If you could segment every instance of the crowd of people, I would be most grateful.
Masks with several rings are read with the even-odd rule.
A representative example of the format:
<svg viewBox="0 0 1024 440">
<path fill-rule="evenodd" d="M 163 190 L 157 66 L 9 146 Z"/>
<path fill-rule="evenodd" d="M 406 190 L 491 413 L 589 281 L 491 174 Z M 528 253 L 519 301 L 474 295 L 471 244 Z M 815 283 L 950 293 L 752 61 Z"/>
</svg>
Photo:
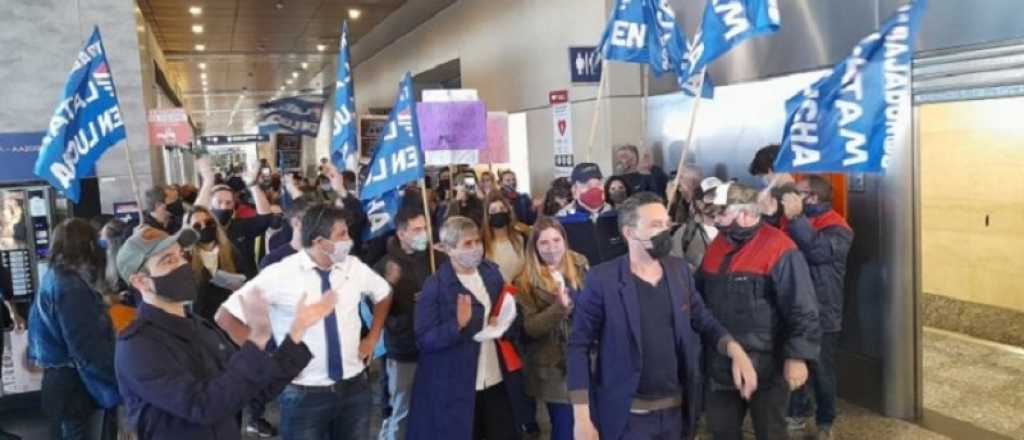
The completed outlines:
<svg viewBox="0 0 1024 440">
<path fill-rule="evenodd" d="M 478 174 L 470 168 L 444 168 L 425 185 L 407 185 L 390 234 L 363 241 L 370 222 L 357 197 L 357 175 L 323 162 L 316 177 L 276 173 L 265 163 L 240 173 L 216 174 L 206 157 L 198 159 L 201 186 L 158 186 L 146 192 L 139 226 L 115 220 L 66 219 L 54 231 L 50 265 L 31 308 L 28 322 L 31 358 L 44 369 L 42 404 L 57 439 L 116 438 L 119 427 L 140 439 L 239 439 L 242 434 L 291 440 L 368 439 L 373 411 L 381 411 L 380 439 L 539 439 L 538 409 L 547 410 L 551 439 L 690 439 L 702 418 L 715 439 L 739 440 L 748 413 L 758 439 L 784 439 L 814 416 L 818 438 L 828 438 L 836 415 L 835 349 L 841 327 L 845 264 L 854 233 L 831 205 L 833 190 L 827 178 L 773 174 L 774 145 L 759 151 L 749 170 L 767 184 L 761 189 L 704 175 L 698 167 L 686 166 L 676 180 L 630 145 L 615 152 L 615 174 L 606 178 L 597 163 L 581 163 L 537 198 L 520 191 L 514 171 Z M 374 402 L 370 371 L 376 364 L 384 399 Z M 276 399 L 281 419 L 269 421 L 265 406 Z"/>
</svg>

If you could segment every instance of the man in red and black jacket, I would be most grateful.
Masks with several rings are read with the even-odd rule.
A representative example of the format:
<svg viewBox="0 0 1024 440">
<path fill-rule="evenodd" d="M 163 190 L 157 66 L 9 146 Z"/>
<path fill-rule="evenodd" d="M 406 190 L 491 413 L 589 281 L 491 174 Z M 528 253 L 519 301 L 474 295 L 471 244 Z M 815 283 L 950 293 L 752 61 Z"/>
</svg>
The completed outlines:
<svg viewBox="0 0 1024 440">
<path fill-rule="evenodd" d="M 797 194 L 790 193 L 783 196 L 782 206 L 787 223 L 785 230 L 801 251 L 808 263 L 818 302 L 822 333 L 821 351 L 818 361 L 810 364 L 810 383 L 814 390 L 816 406 L 815 416 L 820 438 L 831 438 L 831 427 L 836 417 L 835 405 L 837 382 L 834 356 L 841 326 L 847 257 L 855 234 L 843 217 L 832 209 L 832 187 L 828 180 L 812 174 L 796 184 Z M 791 428 L 802 429 L 813 408 L 806 388 L 794 392 L 790 407 Z"/>
<path fill-rule="evenodd" d="M 807 363 L 817 359 L 821 334 L 817 303 L 807 263 L 794 242 L 784 232 L 764 223 L 757 202 L 757 190 L 738 184 L 721 185 L 716 191 L 726 191 L 726 196 L 716 199 L 726 208 L 714 219 L 720 233 L 708 248 L 697 277 L 697 286 L 710 310 L 749 355 L 757 373 L 758 390 L 748 399 L 744 399 L 733 384 L 730 360 L 711 350 L 705 352 L 705 369 L 709 382 L 706 409 L 709 425 L 716 439 L 742 439 L 742 421 L 749 409 L 757 438 L 788 439 L 786 416 L 790 391 L 803 385 L 808 376 Z"/>
</svg>

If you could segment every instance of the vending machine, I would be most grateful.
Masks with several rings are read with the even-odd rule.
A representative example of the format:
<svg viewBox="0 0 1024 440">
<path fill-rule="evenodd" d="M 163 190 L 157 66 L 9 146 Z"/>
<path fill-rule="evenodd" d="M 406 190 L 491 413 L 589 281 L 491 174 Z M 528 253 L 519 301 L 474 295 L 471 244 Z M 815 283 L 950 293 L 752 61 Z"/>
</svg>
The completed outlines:
<svg viewBox="0 0 1024 440">
<path fill-rule="evenodd" d="M 52 238 L 52 231 L 58 222 L 70 215 L 68 202 L 51 187 L 37 178 L 32 172 L 42 133 L 0 133 L 0 177 L 0 263 L 6 269 L 0 277 L 0 288 L 9 293 L 13 304 L 21 316 L 26 318 L 40 280 L 46 272 L 49 262 L 48 252 Z M 4 338 L 4 348 L 0 365 L 0 395 L 6 397 L 40 390 L 42 373 L 27 361 L 27 331 L 7 331 L 2 334 Z"/>
</svg>

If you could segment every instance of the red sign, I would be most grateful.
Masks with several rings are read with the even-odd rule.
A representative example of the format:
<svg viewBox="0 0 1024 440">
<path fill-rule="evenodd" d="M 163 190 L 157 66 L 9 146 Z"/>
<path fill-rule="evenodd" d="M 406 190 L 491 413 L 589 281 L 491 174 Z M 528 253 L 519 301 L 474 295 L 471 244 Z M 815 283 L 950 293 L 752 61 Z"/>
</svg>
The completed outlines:
<svg viewBox="0 0 1024 440">
<path fill-rule="evenodd" d="M 568 90 L 560 90 L 558 91 L 553 91 L 549 93 L 549 101 L 551 105 L 558 104 L 568 103 L 569 99 L 568 98 Z"/>
<path fill-rule="evenodd" d="M 150 145 L 164 146 L 173 145 L 184 145 L 192 141 L 193 137 L 192 129 L 188 121 L 187 113 L 181 108 L 170 108 L 166 109 L 159 109 L 149 110 L 147 115 L 149 136 L 149 141 Z"/>
</svg>

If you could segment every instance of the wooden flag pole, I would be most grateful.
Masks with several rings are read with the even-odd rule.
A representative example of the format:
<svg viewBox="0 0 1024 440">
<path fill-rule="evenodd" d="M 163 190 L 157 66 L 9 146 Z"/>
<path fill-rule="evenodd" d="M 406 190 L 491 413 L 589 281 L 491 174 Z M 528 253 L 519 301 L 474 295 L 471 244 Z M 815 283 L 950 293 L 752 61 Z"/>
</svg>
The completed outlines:
<svg viewBox="0 0 1024 440">
<path fill-rule="evenodd" d="M 700 71 L 695 95 L 694 97 L 695 101 L 691 111 L 688 133 L 677 167 L 676 174 L 672 187 L 676 189 L 667 195 L 668 201 L 667 206 L 672 206 L 679 186 L 679 180 L 685 165 L 686 158 L 690 150 L 692 150 L 696 144 L 696 133 L 695 129 L 697 121 L 697 115 L 699 111 L 700 105 L 703 100 L 702 96 L 702 92 L 706 75 L 706 67 Z"/>
<path fill-rule="evenodd" d="M 591 151 L 593 150 L 600 111 L 601 102 L 604 96 L 604 91 L 606 84 L 606 80 L 608 73 L 607 69 L 608 65 L 607 60 L 602 60 L 602 69 L 601 78 L 598 85 L 598 89 L 594 107 L 591 126 L 589 136 L 588 148 L 586 157 L 589 162 L 591 159 Z"/>
<path fill-rule="evenodd" d="M 641 82 L 642 94 L 641 109 L 640 138 L 638 144 L 641 151 L 643 150 L 646 142 L 647 120 L 647 104 L 649 92 L 649 64 L 644 64 L 643 66 Z"/>
<path fill-rule="evenodd" d="M 436 272 L 436 264 L 433 246 L 432 247 L 433 240 L 431 216 L 430 213 L 427 195 L 427 187 L 425 182 L 425 178 L 421 177 L 419 180 L 419 184 L 421 189 L 421 193 L 424 213 L 426 222 L 426 230 L 428 242 L 427 250 L 429 257 L 431 273 Z"/>
<path fill-rule="evenodd" d="M 127 161 L 129 177 L 132 188 L 133 194 L 139 210 L 140 219 L 145 206 L 142 203 L 136 175 L 134 171 L 134 166 L 131 154 L 129 149 L 129 145 L 127 141 L 125 141 L 124 149 Z"/>
</svg>

